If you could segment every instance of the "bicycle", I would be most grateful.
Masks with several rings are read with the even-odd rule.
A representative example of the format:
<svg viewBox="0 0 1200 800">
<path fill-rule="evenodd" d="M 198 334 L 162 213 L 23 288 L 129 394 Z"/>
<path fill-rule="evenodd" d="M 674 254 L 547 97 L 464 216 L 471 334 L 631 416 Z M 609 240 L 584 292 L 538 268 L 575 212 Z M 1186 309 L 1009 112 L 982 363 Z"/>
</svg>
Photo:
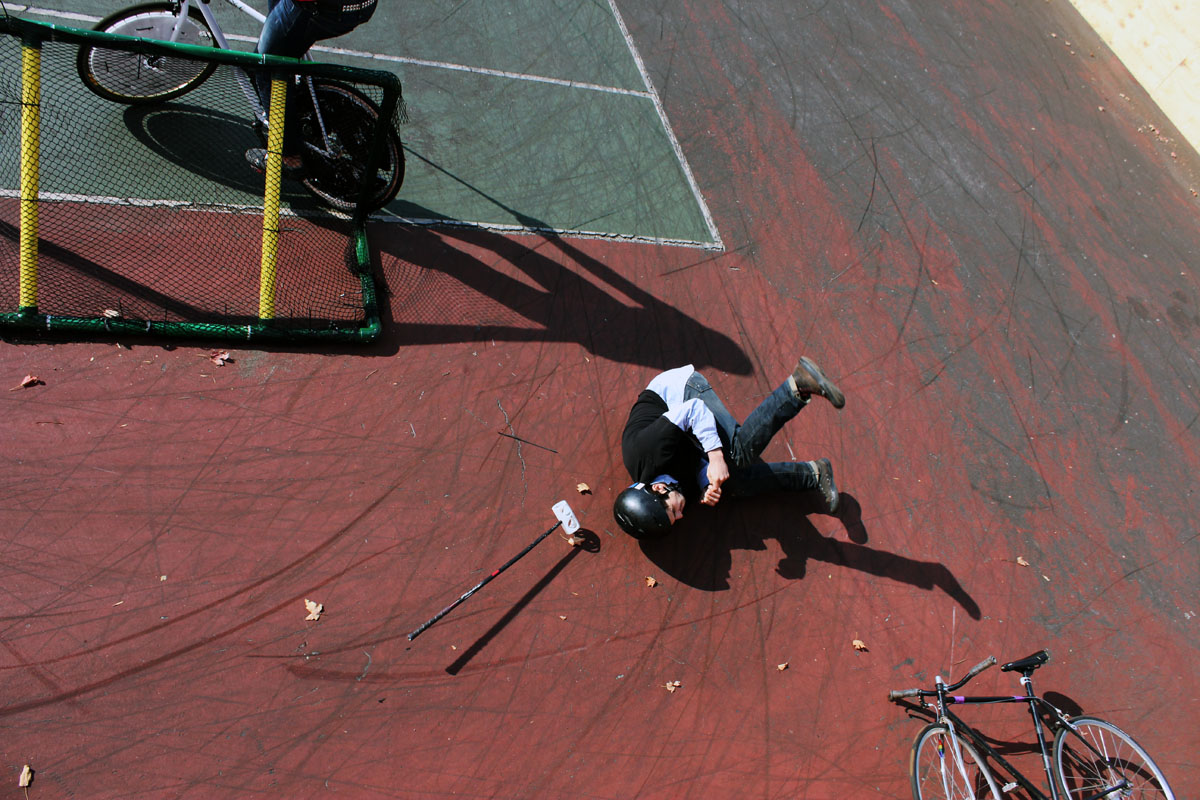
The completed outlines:
<svg viewBox="0 0 1200 800">
<path fill-rule="evenodd" d="M 1034 692 L 1031 674 L 1050 660 L 1049 651 L 1041 650 L 1028 657 L 1004 664 L 1000 670 L 1020 672 L 1025 695 L 972 697 L 950 695 L 984 670 L 998 662 L 992 656 L 972 668 L 959 682 L 946 686 L 938 675 L 933 689 L 913 689 L 889 691 L 890 702 L 915 696 L 923 709 L 936 708 L 936 719 L 917 733 L 909 766 L 913 796 L 918 800 L 990 797 L 996 800 L 1019 785 L 1037 800 L 1099 800 L 1103 798 L 1175 798 L 1162 772 L 1142 747 L 1116 726 L 1092 716 L 1070 717 Z M 1050 791 L 1049 796 L 1004 759 L 980 734 L 947 708 L 951 705 L 1028 703 Z M 1000 788 L 980 751 L 1000 765 L 1014 780 Z M 1053 747 L 1048 751 L 1044 729 L 1053 733 Z"/>
<path fill-rule="evenodd" d="M 364 196 L 368 211 L 379 209 L 396 197 L 404 178 L 405 162 L 400 140 L 391 119 L 384 123 L 384 140 L 374 176 L 364 175 L 380 120 L 380 108 L 358 90 L 339 82 L 306 76 L 298 84 L 306 99 L 298 104 L 296 116 L 288 123 L 298 125 L 301 146 L 301 183 L 314 195 L 338 211 L 354 210 Z M 77 57 L 77 72 L 86 87 L 105 100 L 132 105 L 158 103 L 177 98 L 199 87 L 215 72 L 216 63 L 190 59 L 171 53 L 141 53 L 98 46 L 83 46 Z M 167 0 L 128 7 L 103 18 L 94 29 L 107 33 L 196 46 L 232 49 L 207 0 Z M 247 72 L 234 66 L 234 75 L 253 110 L 255 131 L 264 142 L 268 115 Z M 232 5 L 262 23 L 266 17 L 240 0 L 226 0 Z"/>
</svg>

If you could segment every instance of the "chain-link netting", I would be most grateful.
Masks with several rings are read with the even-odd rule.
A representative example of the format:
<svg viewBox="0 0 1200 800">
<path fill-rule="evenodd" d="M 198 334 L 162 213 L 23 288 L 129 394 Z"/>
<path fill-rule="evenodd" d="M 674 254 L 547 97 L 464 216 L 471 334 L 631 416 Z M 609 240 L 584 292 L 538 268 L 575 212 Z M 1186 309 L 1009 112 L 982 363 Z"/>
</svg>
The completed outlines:
<svg viewBox="0 0 1200 800">
<path fill-rule="evenodd" d="M 191 336 L 370 338 L 378 329 L 374 286 L 365 239 L 365 214 L 393 197 L 402 177 L 403 158 L 391 124 L 399 83 L 388 73 L 292 62 L 288 70 L 311 73 L 311 83 L 275 70 L 293 96 L 287 117 L 297 140 L 289 145 L 302 153 L 303 168 L 277 182 L 278 223 L 269 191 L 264 225 L 264 188 L 272 183 L 248 161 L 247 151 L 266 148 L 266 126 L 257 121 L 249 56 L 215 49 L 152 44 L 0 18 L 0 328 L 145 331 Z M 176 98 L 150 97 L 159 85 L 208 72 L 212 72 Z"/>
</svg>

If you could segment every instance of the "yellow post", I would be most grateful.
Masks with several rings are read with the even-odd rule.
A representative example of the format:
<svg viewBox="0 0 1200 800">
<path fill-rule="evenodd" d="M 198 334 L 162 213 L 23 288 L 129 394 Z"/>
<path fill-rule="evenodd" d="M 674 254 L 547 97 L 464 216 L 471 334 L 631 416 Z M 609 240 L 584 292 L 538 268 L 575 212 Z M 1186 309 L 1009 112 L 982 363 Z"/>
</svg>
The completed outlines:
<svg viewBox="0 0 1200 800">
<path fill-rule="evenodd" d="M 282 153 L 287 80 L 272 77 L 271 84 L 264 200 L 262 247 L 260 267 L 260 319 L 274 319 L 278 249 L 279 245 L 280 185 L 282 170 Z"/>
<path fill-rule="evenodd" d="M 37 304 L 39 163 L 40 150 L 40 43 L 24 42 L 22 48 L 22 105 L 19 228 L 19 307 L 33 309 Z"/>
</svg>

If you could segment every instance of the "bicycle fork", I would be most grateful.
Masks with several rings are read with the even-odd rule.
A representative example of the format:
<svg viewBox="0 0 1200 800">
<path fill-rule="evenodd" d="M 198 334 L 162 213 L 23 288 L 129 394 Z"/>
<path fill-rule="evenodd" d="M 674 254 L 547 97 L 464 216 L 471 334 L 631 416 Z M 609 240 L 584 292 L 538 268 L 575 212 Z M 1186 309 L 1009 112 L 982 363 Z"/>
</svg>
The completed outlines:
<svg viewBox="0 0 1200 800">
<path fill-rule="evenodd" d="M 967 774 L 961 748 L 953 721 L 945 712 L 944 704 L 945 700 L 944 689 L 945 685 L 940 675 L 935 677 L 935 684 L 938 694 L 939 719 L 946 726 L 949 733 L 949 738 L 953 748 L 953 769 L 956 769 L 964 787 L 968 793 L 968 800 L 977 800 L 970 778 Z M 941 774 L 944 796 L 948 798 L 955 796 L 946 769 L 944 745 L 939 741 L 937 745 L 937 749 L 941 762 Z"/>
</svg>

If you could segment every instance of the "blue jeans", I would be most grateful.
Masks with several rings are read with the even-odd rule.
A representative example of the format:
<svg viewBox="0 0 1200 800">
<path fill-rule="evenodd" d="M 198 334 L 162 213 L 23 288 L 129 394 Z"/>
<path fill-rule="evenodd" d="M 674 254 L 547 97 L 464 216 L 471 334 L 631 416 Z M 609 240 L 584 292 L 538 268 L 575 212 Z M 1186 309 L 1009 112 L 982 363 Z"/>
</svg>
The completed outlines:
<svg viewBox="0 0 1200 800">
<path fill-rule="evenodd" d="M 721 489 L 723 496 L 744 497 L 779 491 L 805 491 L 819 488 L 816 468 L 809 462 L 783 462 L 765 463 L 759 457 L 774 435 L 808 403 L 793 392 L 786 381 L 777 388 L 739 425 L 701 373 L 695 372 L 686 383 L 684 399 L 700 398 L 715 416 L 719 436 L 726 452 L 730 476 Z"/>
<path fill-rule="evenodd" d="M 376 4 L 349 12 L 335 12 L 319 10 L 314 2 L 296 2 L 292 0 L 269 0 L 267 17 L 256 48 L 256 53 L 300 58 L 318 41 L 343 35 L 369 20 L 376 8 Z M 284 140 L 283 151 L 285 155 L 296 155 L 299 151 L 299 139 L 294 135 L 295 119 L 295 97 L 301 88 L 289 84 L 285 113 Z M 269 77 L 265 74 L 255 74 L 255 84 L 263 107 L 269 111 L 270 91 Z"/>
</svg>

